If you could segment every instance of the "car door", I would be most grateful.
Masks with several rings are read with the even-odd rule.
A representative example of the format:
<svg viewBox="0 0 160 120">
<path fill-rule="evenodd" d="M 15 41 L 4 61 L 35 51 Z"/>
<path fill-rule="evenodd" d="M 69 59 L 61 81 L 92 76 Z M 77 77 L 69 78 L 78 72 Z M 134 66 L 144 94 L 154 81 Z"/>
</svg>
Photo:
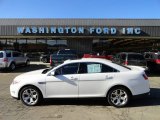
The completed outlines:
<svg viewBox="0 0 160 120">
<path fill-rule="evenodd" d="M 79 75 L 77 74 L 79 65 L 78 63 L 70 63 L 72 64 L 67 64 L 54 70 L 55 75 L 54 76 L 50 75 L 46 77 L 46 96 L 49 98 L 63 98 L 67 97 L 71 98 L 74 97 L 78 97 L 78 85 Z"/>
<path fill-rule="evenodd" d="M 21 64 L 20 55 L 20 53 L 15 51 L 13 53 L 12 51 L 13 59 L 16 64 L 17 65 Z"/>
<path fill-rule="evenodd" d="M 114 72 L 116 72 L 116 70 L 106 65 L 99 63 L 93 63 L 87 62 L 89 63 L 81 63 L 80 66 L 79 71 L 80 75 L 79 80 L 79 97 L 104 97 L 106 94 L 107 86 L 108 82 L 112 81 L 114 78 Z"/>
</svg>

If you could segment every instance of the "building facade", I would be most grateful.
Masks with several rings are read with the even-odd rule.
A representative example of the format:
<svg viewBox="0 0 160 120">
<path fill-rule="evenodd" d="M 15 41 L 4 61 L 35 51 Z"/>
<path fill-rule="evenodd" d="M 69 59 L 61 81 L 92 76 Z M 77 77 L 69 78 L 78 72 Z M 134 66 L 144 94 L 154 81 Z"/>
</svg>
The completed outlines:
<svg viewBox="0 0 160 120">
<path fill-rule="evenodd" d="M 0 49 L 18 50 L 26 53 L 30 52 L 34 53 L 43 52 L 53 52 L 59 49 L 65 49 L 63 48 L 74 49 L 83 53 L 94 52 L 92 51 L 98 52 L 107 51 L 108 54 L 113 54 L 117 52 L 122 52 L 126 51 L 130 52 L 134 51 L 135 52 L 140 52 L 149 51 L 155 49 L 160 49 L 160 19 L 0 19 Z"/>
</svg>

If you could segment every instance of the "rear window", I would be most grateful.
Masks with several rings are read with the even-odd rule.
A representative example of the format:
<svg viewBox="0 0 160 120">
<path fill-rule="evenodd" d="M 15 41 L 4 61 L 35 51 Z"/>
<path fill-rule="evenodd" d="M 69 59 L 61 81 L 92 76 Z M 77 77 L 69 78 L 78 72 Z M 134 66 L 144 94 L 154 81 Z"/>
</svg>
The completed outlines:
<svg viewBox="0 0 160 120">
<path fill-rule="evenodd" d="M 145 60 L 144 56 L 140 54 L 129 54 L 128 56 L 128 60 Z"/>
<path fill-rule="evenodd" d="M 160 53 L 158 56 L 157 54 L 157 59 L 160 59 Z"/>
<path fill-rule="evenodd" d="M 3 58 L 3 52 L 0 52 L 0 58 Z"/>
</svg>

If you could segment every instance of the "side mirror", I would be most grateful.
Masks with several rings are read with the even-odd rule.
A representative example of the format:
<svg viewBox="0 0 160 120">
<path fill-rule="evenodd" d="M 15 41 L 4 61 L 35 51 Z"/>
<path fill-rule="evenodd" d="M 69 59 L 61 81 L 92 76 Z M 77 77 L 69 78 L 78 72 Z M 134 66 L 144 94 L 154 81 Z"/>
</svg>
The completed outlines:
<svg viewBox="0 0 160 120">
<path fill-rule="evenodd" d="M 51 74 L 51 76 L 55 76 L 55 71 L 52 71 Z"/>
</svg>

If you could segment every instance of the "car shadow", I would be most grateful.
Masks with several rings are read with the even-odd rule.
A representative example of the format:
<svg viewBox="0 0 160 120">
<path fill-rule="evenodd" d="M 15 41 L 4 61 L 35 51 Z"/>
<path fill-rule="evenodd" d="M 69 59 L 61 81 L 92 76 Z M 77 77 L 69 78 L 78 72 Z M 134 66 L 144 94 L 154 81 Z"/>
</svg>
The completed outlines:
<svg viewBox="0 0 160 120">
<path fill-rule="evenodd" d="M 41 64 L 31 64 L 28 66 L 21 66 L 15 67 L 17 68 L 13 71 L 7 70 L 8 69 L 2 70 L 0 72 L 1 73 L 21 73 L 28 72 L 36 70 L 48 68 L 47 65 Z"/>
<path fill-rule="evenodd" d="M 150 91 L 151 89 L 150 94 L 150 95 L 146 97 L 138 99 L 133 99 L 131 102 L 128 107 L 135 107 L 150 106 L 159 106 L 160 104 L 160 88 L 151 88 Z"/>
<path fill-rule="evenodd" d="M 75 105 L 79 106 L 83 105 L 88 106 L 109 106 L 109 104 L 105 101 L 108 101 L 104 98 L 84 98 L 80 99 L 45 99 L 41 104 L 41 106 L 58 105 Z M 131 101 L 127 107 L 124 108 L 136 107 L 151 106 L 159 106 L 160 104 L 160 88 L 151 88 L 151 94 L 149 96 L 141 98 L 139 98 L 131 100 Z"/>
</svg>

